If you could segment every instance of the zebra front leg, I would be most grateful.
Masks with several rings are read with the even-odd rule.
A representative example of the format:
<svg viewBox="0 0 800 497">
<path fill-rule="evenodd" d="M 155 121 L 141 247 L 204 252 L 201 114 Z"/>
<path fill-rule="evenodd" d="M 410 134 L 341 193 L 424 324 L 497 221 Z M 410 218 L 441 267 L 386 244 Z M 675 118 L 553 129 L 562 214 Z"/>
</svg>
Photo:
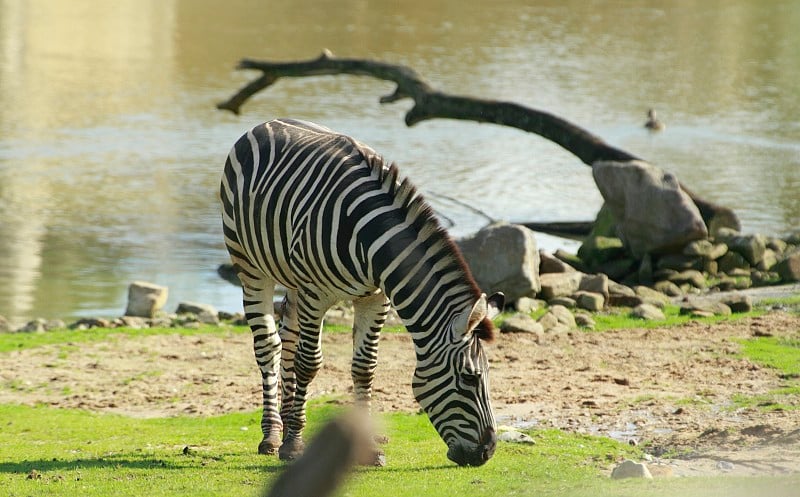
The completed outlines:
<svg viewBox="0 0 800 497">
<path fill-rule="evenodd" d="M 298 299 L 296 308 L 299 327 L 299 333 L 293 361 L 294 366 L 295 388 L 293 401 L 284 418 L 284 439 L 279 451 L 280 460 L 292 460 L 300 456 L 304 448 L 302 433 L 306 425 L 306 413 L 307 391 L 309 385 L 316 375 L 322 365 L 321 338 L 322 318 L 330 303 L 324 303 L 312 298 L 307 294 L 303 293 L 298 295 Z"/>
<path fill-rule="evenodd" d="M 261 426 L 263 438 L 258 447 L 258 453 L 263 454 L 274 454 L 281 444 L 282 421 L 278 411 L 278 372 L 281 347 L 281 341 L 275 326 L 273 298 L 274 282 L 268 279 L 254 280 L 240 273 L 243 284 L 243 300 L 245 314 L 253 335 L 255 357 L 261 373 L 262 379 L 263 412 Z"/>
<path fill-rule="evenodd" d="M 351 367 L 351 375 L 354 386 L 355 404 L 369 413 L 371 409 L 372 390 L 378 358 L 378 349 L 380 334 L 389 310 L 390 303 L 387 297 L 381 291 L 354 301 L 353 352 Z M 385 466 L 387 460 L 382 450 L 375 444 L 372 448 L 369 458 L 359 462 L 366 465 Z M 381 438 L 381 442 L 385 442 L 386 438 Z"/>
<path fill-rule="evenodd" d="M 295 368 L 294 363 L 299 333 L 299 325 L 297 315 L 297 292 L 293 290 L 288 290 L 282 305 L 282 314 L 279 331 L 282 345 L 281 354 L 281 405 L 280 414 L 285 427 L 292 412 L 296 390 Z"/>
</svg>

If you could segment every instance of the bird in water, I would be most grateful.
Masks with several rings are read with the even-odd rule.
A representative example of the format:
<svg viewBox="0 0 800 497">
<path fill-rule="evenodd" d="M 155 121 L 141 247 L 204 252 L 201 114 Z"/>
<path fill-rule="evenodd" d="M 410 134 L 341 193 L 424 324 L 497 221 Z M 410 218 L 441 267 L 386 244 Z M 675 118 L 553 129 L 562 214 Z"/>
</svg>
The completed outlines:
<svg viewBox="0 0 800 497">
<path fill-rule="evenodd" d="M 655 132 L 658 131 L 662 131 L 665 127 L 664 123 L 660 121 L 657 117 L 655 109 L 650 108 L 647 113 L 648 119 L 644 126 L 651 131 Z"/>
</svg>

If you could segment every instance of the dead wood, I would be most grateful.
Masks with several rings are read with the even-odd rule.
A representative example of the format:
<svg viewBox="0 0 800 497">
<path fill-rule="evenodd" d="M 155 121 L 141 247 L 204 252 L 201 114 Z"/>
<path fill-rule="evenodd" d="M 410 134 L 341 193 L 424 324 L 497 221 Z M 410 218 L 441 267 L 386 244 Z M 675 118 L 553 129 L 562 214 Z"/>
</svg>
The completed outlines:
<svg viewBox="0 0 800 497">
<path fill-rule="evenodd" d="M 598 161 L 623 161 L 638 160 L 636 156 L 610 145 L 592 133 L 553 114 L 510 102 L 452 95 L 436 90 L 414 70 L 406 66 L 367 59 L 341 58 L 335 56 L 325 49 L 320 56 L 312 60 L 279 62 L 242 59 L 236 69 L 261 71 L 261 75 L 243 87 L 227 100 L 218 104 L 217 108 L 238 114 L 248 99 L 260 91 L 269 87 L 281 78 L 305 77 L 344 74 L 366 76 L 396 83 L 394 92 L 379 99 L 380 104 L 391 103 L 408 97 L 415 103 L 405 115 L 405 125 L 410 126 L 429 119 L 446 118 L 496 124 L 515 128 L 541 136 L 555 143 L 576 156 L 584 163 L 591 166 Z M 721 225 L 739 229 L 739 221 L 731 210 L 700 198 L 684 188 L 698 206 L 704 220 L 709 228 Z"/>
</svg>

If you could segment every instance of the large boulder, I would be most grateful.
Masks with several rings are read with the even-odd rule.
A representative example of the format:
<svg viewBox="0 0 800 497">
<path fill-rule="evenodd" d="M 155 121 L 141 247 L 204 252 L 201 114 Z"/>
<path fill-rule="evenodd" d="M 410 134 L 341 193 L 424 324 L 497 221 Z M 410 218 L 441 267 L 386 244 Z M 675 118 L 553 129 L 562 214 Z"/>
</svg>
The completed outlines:
<svg viewBox="0 0 800 497">
<path fill-rule="evenodd" d="M 163 286 L 141 281 L 135 281 L 129 285 L 128 300 L 127 307 L 125 313 L 126 316 L 131 316 L 149 318 L 153 318 L 166 302 L 168 297 L 168 288 Z"/>
<path fill-rule="evenodd" d="M 478 285 L 482 291 L 488 294 L 500 291 L 504 293 L 507 302 L 513 302 L 522 297 L 534 296 L 540 291 L 539 270 L 539 253 L 533 231 L 522 226 L 502 223 L 488 226 L 469 237 L 458 240 L 457 243 Z"/>
<path fill-rule="evenodd" d="M 690 241 L 708 238 L 708 233 L 706 225 L 697 207 L 690 197 L 681 187 L 676 177 L 647 162 L 634 160 L 625 162 L 609 161 L 597 161 L 592 166 L 593 176 L 600 192 L 617 222 L 616 232 L 634 256 L 640 258 L 647 253 L 663 253 L 681 249 Z"/>
</svg>

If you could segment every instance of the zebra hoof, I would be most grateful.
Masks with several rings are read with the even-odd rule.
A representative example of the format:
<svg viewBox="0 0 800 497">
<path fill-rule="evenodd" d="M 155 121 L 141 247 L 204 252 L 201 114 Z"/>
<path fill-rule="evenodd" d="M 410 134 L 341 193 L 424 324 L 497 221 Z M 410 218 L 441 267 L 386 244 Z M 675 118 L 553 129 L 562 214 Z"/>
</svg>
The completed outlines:
<svg viewBox="0 0 800 497">
<path fill-rule="evenodd" d="M 296 459 L 302 455 L 305 446 L 301 438 L 290 438 L 285 440 L 278 451 L 279 459 L 283 461 L 291 461 Z"/>
<path fill-rule="evenodd" d="M 260 443 L 258 447 L 258 453 L 264 455 L 273 455 L 277 453 L 280 445 L 279 441 L 272 438 L 265 437 Z"/>
</svg>

